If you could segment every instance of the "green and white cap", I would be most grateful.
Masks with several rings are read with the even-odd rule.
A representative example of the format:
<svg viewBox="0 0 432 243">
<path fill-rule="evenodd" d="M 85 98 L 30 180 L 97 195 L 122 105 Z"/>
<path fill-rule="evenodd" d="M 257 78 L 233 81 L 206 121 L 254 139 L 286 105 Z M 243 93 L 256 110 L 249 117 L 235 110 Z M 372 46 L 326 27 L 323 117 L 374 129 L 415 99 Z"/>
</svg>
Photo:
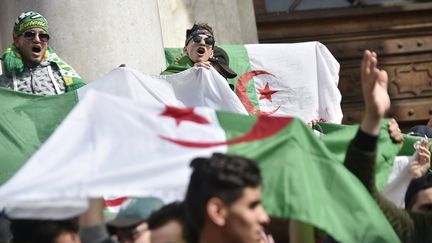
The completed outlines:
<svg viewBox="0 0 432 243">
<path fill-rule="evenodd" d="M 40 14 L 36 12 L 32 11 L 29 11 L 21 13 L 15 21 L 13 32 L 13 36 L 16 37 L 20 36 L 21 34 L 27 30 L 34 28 L 38 28 L 42 29 L 46 32 L 48 33 L 48 23 L 46 19 Z"/>
</svg>

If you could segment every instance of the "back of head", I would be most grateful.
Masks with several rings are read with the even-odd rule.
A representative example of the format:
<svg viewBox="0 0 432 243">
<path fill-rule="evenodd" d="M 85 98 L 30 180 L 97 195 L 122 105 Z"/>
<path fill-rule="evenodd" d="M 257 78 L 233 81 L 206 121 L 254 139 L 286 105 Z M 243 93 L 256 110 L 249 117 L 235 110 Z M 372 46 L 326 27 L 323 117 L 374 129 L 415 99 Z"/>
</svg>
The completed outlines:
<svg viewBox="0 0 432 243">
<path fill-rule="evenodd" d="M 432 128 L 425 125 L 418 125 L 411 128 L 408 134 L 410 135 L 423 137 L 426 136 L 429 138 L 432 138 Z"/>
<path fill-rule="evenodd" d="M 169 221 L 172 220 L 176 220 L 183 224 L 185 220 L 185 215 L 184 206 L 183 202 L 174 202 L 164 206 L 151 214 L 147 221 L 149 226 L 149 230 L 155 229 L 165 224 Z"/>
<path fill-rule="evenodd" d="M 232 156 L 216 153 L 210 158 L 197 158 L 192 161 L 190 165 L 193 169 L 186 195 L 185 202 L 186 213 L 190 222 L 198 232 L 203 228 L 205 218 L 207 201 L 214 197 L 220 198 L 225 204 L 230 205 L 242 196 L 243 190 L 247 187 L 257 188 L 261 183 L 261 178 L 260 171 L 255 161 L 237 156 Z"/>
<path fill-rule="evenodd" d="M 417 193 L 425 189 L 432 187 L 432 173 L 430 173 L 430 172 L 425 175 L 421 177 L 412 180 L 409 185 L 406 192 L 405 197 L 405 208 L 411 210 L 416 200 Z"/>
<path fill-rule="evenodd" d="M 63 233 L 67 233 L 78 234 L 78 218 L 72 218 L 74 219 L 60 220 L 38 220 L 16 219 L 11 220 L 10 228 L 13 237 L 12 242 L 15 243 L 31 243 L 35 242 L 54 243 L 57 238 Z"/>
</svg>

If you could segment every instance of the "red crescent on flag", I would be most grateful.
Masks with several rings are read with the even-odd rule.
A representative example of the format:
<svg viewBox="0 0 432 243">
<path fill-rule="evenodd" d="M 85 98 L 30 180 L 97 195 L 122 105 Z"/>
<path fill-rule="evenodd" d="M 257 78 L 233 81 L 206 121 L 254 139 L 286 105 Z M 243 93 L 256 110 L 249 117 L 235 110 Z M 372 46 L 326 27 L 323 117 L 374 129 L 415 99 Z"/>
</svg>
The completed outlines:
<svg viewBox="0 0 432 243">
<path fill-rule="evenodd" d="M 280 131 L 288 125 L 293 119 L 289 117 L 279 117 L 259 116 L 257 121 L 249 132 L 241 136 L 227 141 L 221 142 L 196 142 L 190 141 L 178 140 L 160 135 L 160 138 L 185 147 L 202 148 L 206 148 L 218 146 L 223 145 L 232 145 L 245 142 L 250 142 L 254 141 L 261 140 L 274 135 Z"/>
<path fill-rule="evenodd" d="M 108 207 L 118 206 L 122 204 L 127 198 L 128 200 L 128 197 L 118 197 L 120 198 L 110 199 L 104 199 L 105 206 Z"/>
<path fill-rule="evenodd" d="M 275 109 L 272 111 L 266 112 L 262 112 L 254 107 L 246 93 L 247 89 L 248 81 L 254 77 L 254 76 L 263 75 L 269 75 L 274 76 L 274 75 L 266 71 L 262 70 L 255 70 L 244 73 L 240 78 L 239 77 L 236 87 L 236 93 L 242 103 L 250 114 L 261 115 L 265 115 L 269 116 L 275 113 L 280 107 L 280 106 Z"/>
</svg>

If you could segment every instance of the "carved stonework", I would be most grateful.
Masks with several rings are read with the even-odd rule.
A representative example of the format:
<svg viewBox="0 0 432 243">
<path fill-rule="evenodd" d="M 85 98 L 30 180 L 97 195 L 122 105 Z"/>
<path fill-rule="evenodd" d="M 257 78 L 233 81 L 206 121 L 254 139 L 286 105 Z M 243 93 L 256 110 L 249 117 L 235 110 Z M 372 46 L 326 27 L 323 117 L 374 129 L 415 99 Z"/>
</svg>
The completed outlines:
<svg viewBox="0 0 432 243">
<path fill-rule="evenodd" d="M 410 93 L 419 96 L 426 91 L 432 91 L 432 73 L 431 67 L 420 65 L 411 64 L 411 65 L 394 68 L 394 72 L 395 76 L 391 81 L 398 88 L 399 94 Z"/>
<path fill-rule="evenodd" d="M 358 68 L 348 68 L 346 69 L 341 71 L 339 79 L 339 83 L 338 87 L 341 92 L 343 95 L 343 102 L 352 101 L 356 101 L 361 100 L 361 86 L 359 81 L 360 77 L 360 75 L 357 69 Z"/>
<path fill-rule="evenodd" d="M 405 130 L 413 125 L 422 124 L 429 119 L 432 113 L 432 2 L 407 4 L 408 8 L 397 6 L 371 6 L 367 8 L 339 8 L 308 11 L 296 11 L 280 13 L 270 13 L 257 15 L 257 24 L 260 42 L 265 43 L 319 41 L 326 45 L 340 63 L 339 86 L 342 96 L 343 123 L 358 123 L 361 119 L 364 106 L 361 92 L 360 73 L 360 66 L 364 50 L 368 49 L 377 53 L 379 61 L 379 68 L 386 70 L 389 76 L 389 92 L 392 102 L 391 112 Z"/>
</svg>

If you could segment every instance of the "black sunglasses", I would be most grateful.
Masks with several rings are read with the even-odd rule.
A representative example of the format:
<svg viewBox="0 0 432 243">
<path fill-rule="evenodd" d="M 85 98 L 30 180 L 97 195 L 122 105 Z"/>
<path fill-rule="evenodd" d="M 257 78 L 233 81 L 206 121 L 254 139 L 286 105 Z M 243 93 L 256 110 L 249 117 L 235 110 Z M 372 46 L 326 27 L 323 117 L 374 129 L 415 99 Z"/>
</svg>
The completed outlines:
<svg viewBox="0 0 432 243">
<path fill-rule="evenodd" d="M 50 36 L 46 33 L 38 33 L 31 31 L 27 31 L 23 33 L 24 38 L 28 40 L 33 40 L 36 36 L 37 35 L 38 35 L 41 42 L 48 42 L 50 38 Z"/>
<path fill-rule="evenodd" d="M 204 40 L 205 44 L 210 45 L 214 45 L 215 43 L 215 41 L 213 37 L 204 37 L 197 35 L 196 35 L 192 37 L 192 40 L 196 43 L 200 43 L 203 38 L 204 38 Z"/>
</svg>

